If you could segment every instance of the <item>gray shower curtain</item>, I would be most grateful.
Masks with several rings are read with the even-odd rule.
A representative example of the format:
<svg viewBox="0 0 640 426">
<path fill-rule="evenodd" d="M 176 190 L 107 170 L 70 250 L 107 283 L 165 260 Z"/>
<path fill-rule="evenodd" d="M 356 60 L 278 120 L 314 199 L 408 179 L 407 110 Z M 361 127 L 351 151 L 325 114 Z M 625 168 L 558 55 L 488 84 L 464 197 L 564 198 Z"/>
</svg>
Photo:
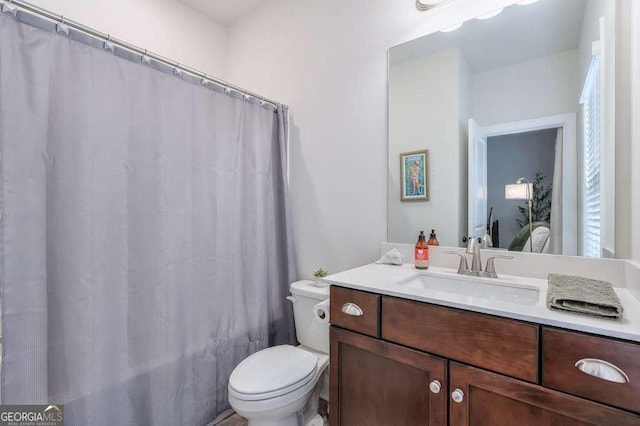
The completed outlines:
<svg viewBox="0 0 640 426">
<path fill-rule="evenodd" d="M 57 34 L 42 21 L 39 29 L 26 15 L 18 19 L 0 14 L 0 209 L 0 250 L 3 345 L 1 387 L 3 404 L 65 404 L 66 425 L 205 425 L 228 407 L 226 387 L 231 370 L 246 356 L 269 345 L 293 341 L 291 310 L 287 303 L 288 283 L 295 279 L 286 184 L 287 112 L 198 85 L 124 51 L 114 54 L 78 34 Z"/>
</svg>

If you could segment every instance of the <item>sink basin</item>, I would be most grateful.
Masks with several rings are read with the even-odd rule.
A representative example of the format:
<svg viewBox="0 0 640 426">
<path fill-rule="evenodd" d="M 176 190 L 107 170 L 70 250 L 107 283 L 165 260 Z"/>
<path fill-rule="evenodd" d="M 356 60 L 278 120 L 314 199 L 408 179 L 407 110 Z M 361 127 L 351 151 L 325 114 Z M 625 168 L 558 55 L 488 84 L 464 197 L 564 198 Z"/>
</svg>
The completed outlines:
<svg viewBox="0 0 640 426">
<path fill-rule="evenodd" d="M 437 296 L 437 293 L 446 293 L 465 296 L 470 298 L 490 300 L 527 305 L 533 305 L 538 303 L 540 293 L 537 287 L 522 284 L 503 279 L 494 279 L 442 273 L 423 272 L 398 283 L 398 285 L 415 290 L 423 290 L 427 292 L 433 292 L 433 296 Z"/>
</svg>

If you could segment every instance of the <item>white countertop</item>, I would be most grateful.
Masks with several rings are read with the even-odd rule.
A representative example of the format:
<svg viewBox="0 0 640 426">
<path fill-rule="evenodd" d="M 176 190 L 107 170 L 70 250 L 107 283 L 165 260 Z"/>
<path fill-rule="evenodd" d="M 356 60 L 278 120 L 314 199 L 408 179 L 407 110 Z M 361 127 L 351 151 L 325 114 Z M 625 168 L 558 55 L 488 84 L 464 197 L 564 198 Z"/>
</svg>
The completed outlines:
<svg viewBox="0 0 640 426">
<path fill-rule="evenodd" d="M 625 310 L 622 319 L 614 320 L 547 309 L 546 304 L 547 281 L 543 279 L 511 276 L 500 274 L 500 278 L 538 289 L 540 294 L 536 304 L 521 304 L 434 290 L 408 287 L 398 283 L 407 280 L 421 272 L 411 264 L 405 264 L 401 266 L 371 264 L 328 276 L 323 279 L 327 283 L 344 287 L 407 299 L 478 312 L 547 325 L 640 342 L 640 303 L 627 288 L 614 288 Z M 437 274 L 445 274 L 455 279 L 456 270 L 431 266 L 428 271 Z"/>
</svg>

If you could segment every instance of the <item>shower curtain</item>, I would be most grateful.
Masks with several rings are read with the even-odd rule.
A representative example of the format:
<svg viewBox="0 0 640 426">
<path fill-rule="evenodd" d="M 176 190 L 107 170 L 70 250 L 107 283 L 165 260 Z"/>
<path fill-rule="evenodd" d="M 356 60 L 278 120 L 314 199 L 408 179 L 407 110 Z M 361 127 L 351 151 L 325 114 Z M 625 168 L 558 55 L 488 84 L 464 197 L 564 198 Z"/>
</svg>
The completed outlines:
<svg viewBox="0 0 640 426">
<path fill-rule="evenodd" d="M 17 18 L 0 15 L 0 209 L 0 250 L 3 346 L 1 387 L 3 404 L 64 404 L 66 425 L 205 425 L 228 407 L 226 387 L 231 370 L 246 356 L 269 345 L 293 342 L 292 312 L 285 298 L 295 275 L 286 182 L 287 112 L 196 84 L 153 63 L 148 65 L 130 52 L 104 50 L 101 43 L 80 34 L 56 34 L 53 24 L 24 15 Z"/>
</svg>

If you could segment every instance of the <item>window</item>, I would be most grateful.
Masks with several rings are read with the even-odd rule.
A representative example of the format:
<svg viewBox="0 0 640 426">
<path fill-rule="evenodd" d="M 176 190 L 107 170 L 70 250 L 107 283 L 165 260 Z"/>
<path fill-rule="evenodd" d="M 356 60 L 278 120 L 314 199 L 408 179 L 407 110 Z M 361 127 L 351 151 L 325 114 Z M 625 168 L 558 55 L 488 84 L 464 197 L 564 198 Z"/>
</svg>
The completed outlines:
<svg viewBox="0 0 640 426">
<path fill-rule="evenodd" d="M 601 59 L 599 53 L 594 53 L 583 89 L 581 100 L 582 107 L 583 139 L 583 199 L 583 255 L 590 257 L 601 257 L 601 203 L 600 170 L 601 125 L 600 104 L 600 77 Z"/>
</svg>

